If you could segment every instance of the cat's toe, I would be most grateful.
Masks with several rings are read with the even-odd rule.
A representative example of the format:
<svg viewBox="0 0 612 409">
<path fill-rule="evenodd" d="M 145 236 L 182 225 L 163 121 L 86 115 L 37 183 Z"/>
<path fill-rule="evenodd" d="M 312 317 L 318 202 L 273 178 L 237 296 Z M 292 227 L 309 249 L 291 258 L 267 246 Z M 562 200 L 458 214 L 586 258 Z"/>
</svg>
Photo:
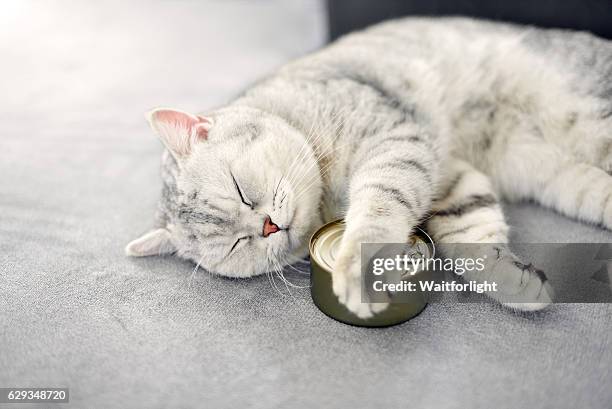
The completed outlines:
<svg viewBox="0 0 612 409">
<path fill-rule="evenodd" d="M 531 302 L 518 302 L 514 303 L 510 302 L 502 304 L 505 306 L 516 310 L 525 311 L 538 311 L 546 308 L 553 302 L 554 292 L 551 285 L 546 280 L 539 282 L 539 289 L 538 287 L 538 283 L 536 282 L 532 291 L 531 289 L 531 294 L 526 294 L 525 298 L 534 300 Z"/>
<path fill-rule="evenodd" d="M 362 294 L 360 284 L 356 282 L 353 291 L 349 291 L 349 297 L 345 305 L 349 310 L 360 318 L 365 319 L 370 318 L 376 314 L 381 312 L 387 308 L 388 304 L 386 303 L 370 303 L 365 294 Z"/>
<path fill-rule="evenodd" d="M 350 311 L 358 317 L 362 319 L 366 319 L 371 318 L 374 314 L 368 303 L 354 302 L 349 302 L 346 306 Z"/>
<path fill-rule="evenodd" d="M 388 303 L 370 303 L 370 308 L 371 308 L 373 313 L 376 314 L 377 314 L 387 309 L 389 305 Z"/>
<path fill-rule="evenodd" d="M 530 264 L 525 264 L 516 259 L 510 262 L 506 261 L 503 269 L 499 271 L 498 278 L 505 276 L 507 280 L 502 280 L 498 294 L 490 294 L 493 298 L 497 298 L 504 305 L 510 308 L 523 311 L 537 311 L 545 308 L 553 302 L 554 294 L 553 289 L 544 273 Z M 512 277 L 514 279 L 507 279 L 508 277 Z"/>
</svg>

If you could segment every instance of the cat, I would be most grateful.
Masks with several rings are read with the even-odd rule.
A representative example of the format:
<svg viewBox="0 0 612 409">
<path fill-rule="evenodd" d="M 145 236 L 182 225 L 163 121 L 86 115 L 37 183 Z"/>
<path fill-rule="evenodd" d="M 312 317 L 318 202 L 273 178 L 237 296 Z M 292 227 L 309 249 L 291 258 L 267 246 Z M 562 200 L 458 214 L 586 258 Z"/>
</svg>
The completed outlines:
<svg viewBox="0 0 612 409">
<path fill-rule="evenodd" d="M 360 243 L 402 242 L 422 222 L 436 243 L 498 243 L 495 256 L 488 258 L 488 275 L 498 281 L 499 294 L 488 294 L 519 310 L 538 310 L 550 304 L 553 292 L 543 272 L 517 258 L 507 246 L 509 230 L 499 200 L 530 200 L 574 218 L 612 229 L 612 46 L 612 42 L 584 33 L 457 18 L 405 18 L 385 22 L 345 36 L 325 48 L 288 64 L 248 89 L 225 107 L 199 115 L 162 107 L 147 114 L 149 123 L 166 147 L 162 161 L 163 190 L 155 229 L 130 243 L 125 250 L 130 257 L 174 253 L 211 272 L 230 277 L 248 277 L 279 269 L 308 255 L 308 237 L 325 222 L 344 217 L 346 225 L 332 279 L 334 293 L 348 309 L 364 319 L 388 307 L 362 299 L 360 288 Z M 506 297 L 514 295 L 528 302 L 512 303 Z M 483 281 L 476 272 L 465 278 Z"/>
</svg>

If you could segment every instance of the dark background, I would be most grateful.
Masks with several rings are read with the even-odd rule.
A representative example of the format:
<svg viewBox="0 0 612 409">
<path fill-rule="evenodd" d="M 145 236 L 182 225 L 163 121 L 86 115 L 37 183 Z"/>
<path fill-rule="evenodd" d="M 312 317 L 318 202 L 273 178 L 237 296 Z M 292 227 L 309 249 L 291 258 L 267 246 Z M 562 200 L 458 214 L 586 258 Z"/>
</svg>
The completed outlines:
<svg viewBox="0 0 612 409">
<path fill-rule="evenodd" d="M 330 36 L 332 40 L 344 33 L 358 29 L 389 18 L 411 15 L 461 15 L 549 27 L 567 28 L 590 31 L 602 37 L 612 38 L 612 0 L 506 0 L 502 1 L 480 0 L 328 0 L 327 4 L 329 20 Z"/>
</svg>

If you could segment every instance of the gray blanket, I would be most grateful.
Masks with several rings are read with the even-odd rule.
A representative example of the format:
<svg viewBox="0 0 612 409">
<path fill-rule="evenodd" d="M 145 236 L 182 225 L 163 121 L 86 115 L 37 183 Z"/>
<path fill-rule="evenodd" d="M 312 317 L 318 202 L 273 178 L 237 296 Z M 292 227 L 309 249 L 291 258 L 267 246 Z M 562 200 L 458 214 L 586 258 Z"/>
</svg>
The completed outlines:
<svg viewBox="0 0 612 409">
<path fill-rule="evenodd" d="M 534 315 L 517 315 L 492 304 L 434 304 L 409 323 L 386 329 L 353 328 L 331 320 L 315 308 L 306 289 L 272 288 L 267 278 L 232 280 L 214 277 L 176 258 L 129 259 L 123 256 L 123 245 L 150 227 L 160 187 L 158 169 L 161 146 L 146 127 L 142 112 L 160 104 L 195 111 L 221 103 L 253 80 L 287 60 L 320 46 L 324 41 L 324 16 L 318 2 L 277 0 L 256 2 L 13 2 L 0 6 L 0 117 L 0 387 L 70 387 L 70 408 L 144 407 L 151 408 L 321 407 L 508 408 L 609 408 L 612 400 L 611 306 L 602 304 L 563 304 Z M 550 242 L 571 241 L 612 242 L 612 233 L 567 219 L 527 203 L 507 208 L 516 241 Z M 295 284 L 307 284 L 307 276 L 288 274 Z"/>
</svg>

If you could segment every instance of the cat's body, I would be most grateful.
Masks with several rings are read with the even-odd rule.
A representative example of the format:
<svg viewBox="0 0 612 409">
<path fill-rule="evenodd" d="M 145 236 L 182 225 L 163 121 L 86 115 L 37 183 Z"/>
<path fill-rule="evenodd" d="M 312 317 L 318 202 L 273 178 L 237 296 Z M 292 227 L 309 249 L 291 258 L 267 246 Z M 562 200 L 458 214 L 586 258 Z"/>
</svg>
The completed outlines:
<svg viewBox="0 0 612 409">
<path fill-rule="evenodd" d="M 612 43 L 582 33 L 537 29 L 457 18 L 441 19 L 412 18 L 388 22 L 348 36 L 318 52 L 282 67 L 277 73 L 255 85 L 230 105 L 205 117 L 181 117 L 182 113 L 153 115 L 152 124 L 173 155 L 166 155 L 166 193 L 162 202 L 162 233 L 135 241 L 128 253 L 139 256 L 162 251 L 163 246 L 224 275 L 250 275 L 277 267 L 305 254 L 308 235 L 325 221 L 343 217 L 347 224 L 333 281 L 335 294 L 354 312 L 366 317 L 385 306 L 361 302 L 359 252 L 361 242 L 401 242 L 423 219 L 437 243 L 506 243 L 508 230 L 497 198 L 533 200 L 577 218 L 612 228 L 612 178 L 606 172 L 612 170 Z M 257 174 L 251 186 L 252 195 L 262 193 L 257 207 L 242 199 L 263 228 L 259 242 L 247 234 L 249 256 L 269 257 L 268 264 L 241 262 L 248 273 L 239 274 L 240 262 L 231 262 L 233 247 L 227 263 L 214 254 L 215 246 L 227 247 L 230 240 L 208 244 L 203 237 L 219 234 L 221 224 L 240 225 L 241 215 L 224 218 L 214 211 L 201 208 L 194 196 L 206 196 L 215 183 L 197 174 L 206 173 L 205 160 L 220 157 L 213 151 L 231 146 L 246 153 L 222 153 L 229 163 Z M 523 309 L 539 308 L 551 300 L 543 273 L 521 263 L 506 247 L 490 258 L 488 271 L 493 271 L 505 295 L 517 294 L 533 303 L 518 306 Z M 177 145 L 195 127 L 208 124 L 201 144 L 191 132 L 192 149 Z M 159 126 L 184 122 L 183 133 Z M 208 215 L 202 219 L 194 224 L 193 214 Z M 196 227 L 216 222 L 216 229 Z M 221 212 L 235 213 L 216 203 Z M 228 187 L 227 179 L 216 188 Z M 215 141 L 225 147 L 212 148 Z"/>
</svg>

